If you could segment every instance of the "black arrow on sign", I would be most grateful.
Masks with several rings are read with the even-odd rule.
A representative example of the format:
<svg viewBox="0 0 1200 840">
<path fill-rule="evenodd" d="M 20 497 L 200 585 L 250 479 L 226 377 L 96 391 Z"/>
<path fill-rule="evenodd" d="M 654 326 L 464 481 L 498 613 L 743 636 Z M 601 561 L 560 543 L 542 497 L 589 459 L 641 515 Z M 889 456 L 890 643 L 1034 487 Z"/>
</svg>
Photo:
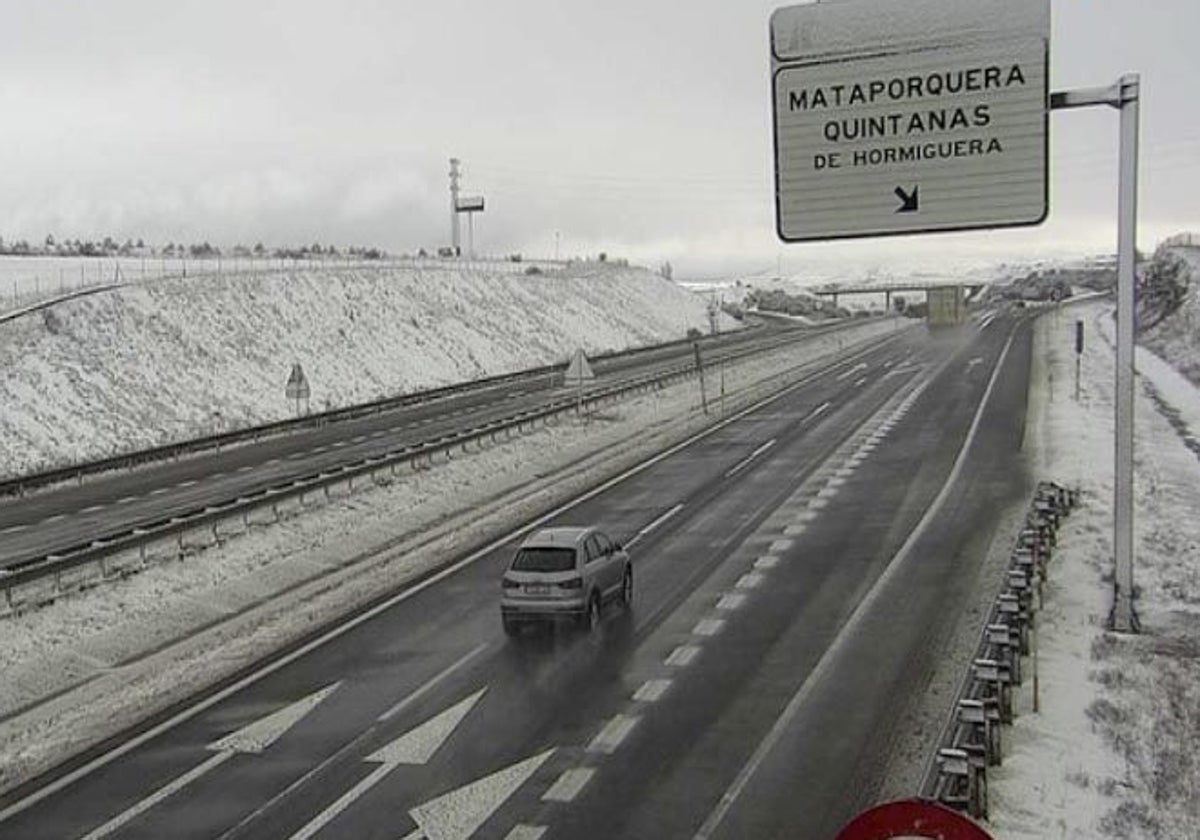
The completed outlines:
<svg viewBox="0 0 1200 840">
<path fill-rule="evenodd" d="M 896 211 L 898 213 L 906 213 L 917 212 L 919 209 L 919 186 L 913 186 L 911 193 L 907 193 L 903 188 L 898 186 L 894 191 L 897 197 L 901 200 L 902 204 Z"/>
</svg>

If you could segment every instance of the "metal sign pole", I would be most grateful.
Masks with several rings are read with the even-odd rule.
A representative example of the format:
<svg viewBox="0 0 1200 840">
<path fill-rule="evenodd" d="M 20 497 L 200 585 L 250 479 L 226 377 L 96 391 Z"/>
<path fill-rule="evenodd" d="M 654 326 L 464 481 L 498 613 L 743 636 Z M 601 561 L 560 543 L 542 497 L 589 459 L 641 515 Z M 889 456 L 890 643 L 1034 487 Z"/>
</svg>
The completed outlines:
<svg viewBox="0 0 1200 840">
<path fill-rule="evenodd" d="M 1114 472 L 1114 602 L 1109 625 L 1117 632 L 1138 632 L 1138 621 L 1133 605 L 1133 459 L 1135 274 L 1137 217 L 1139 112 L 1140 80 L 1139 74 L 1126 74 L 1112 87 L 1062 92 L 1051 95 L 1051 109 L 1060 109 L 1106 105 L 1120 110 L 1120 147 L 1118 219 L 1117 348 L 1116 362 Z"/>
</svg>

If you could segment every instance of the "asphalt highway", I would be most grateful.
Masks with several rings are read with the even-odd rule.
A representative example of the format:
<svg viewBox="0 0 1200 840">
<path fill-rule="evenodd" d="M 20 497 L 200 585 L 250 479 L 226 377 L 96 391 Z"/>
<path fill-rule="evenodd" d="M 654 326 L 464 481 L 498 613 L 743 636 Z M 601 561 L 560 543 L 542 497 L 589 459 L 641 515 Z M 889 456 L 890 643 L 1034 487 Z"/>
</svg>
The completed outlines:
<svg viewBox="0 0 1200 840">
<path fill-rule="evenodd" d="M 136 527 L 149 527 L 183 513 L 217 505 L 301 478 L 407 446 L 412 446 L 543 406 L 550 398 L 563 398 L 560 373 L 486 386 L 402 408 L 200 453 L 173 461 L 92 477 L 83 482 L 47 488 L 23 498 L 0 499 L 0 569 L 10 568 L 98 539 L 121 535 Z M 693 350 L 687 345 L 656 348 L 596 362 L 597 387 L 604 387 L 626 378 L 645 375 L 692 361 Z M 707 342 L 705 352 L 709 359 L 790 340 L 803 343 L 821 332 L 774 329 L 732 333 Z"/>
<path fill-rule="evenodd" d="M 1020 456 L 1030 352 L 1030 322 L 1000 315 L 985 326 L 940 333 L 913 331 L 843 362 L 547 517 L 546 524 L 596 524 L 628 545 L 637 581 L 632 609 L 611 608 L 595 633 L 544 632 L 509 640 L 499 627 L 499 578 L 518 538 L 477 552 L 267 666 L 261 676 L 208 697 L 72 763 L 0 801 L 0 836 L 7 838 L 454 838 L 827 838 L 875 793 L 904 703 L 923 690 L 938 641 L 957 613 L 957 597 L 972 584 L 998 508 L 1026 488 Z"/>
</svg>

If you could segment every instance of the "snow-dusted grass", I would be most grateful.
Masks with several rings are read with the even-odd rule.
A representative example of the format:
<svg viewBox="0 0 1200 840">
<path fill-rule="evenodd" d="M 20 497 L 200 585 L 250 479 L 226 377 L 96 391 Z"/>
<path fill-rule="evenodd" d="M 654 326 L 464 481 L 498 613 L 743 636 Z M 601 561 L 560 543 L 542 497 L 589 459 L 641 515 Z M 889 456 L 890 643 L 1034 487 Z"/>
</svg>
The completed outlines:
<svg viewBox="0 0 1200 840">
<path fill-rule="evenodd" d="M 0 478 L 288 417 L 295 409 L 283 392 L 293 362 L 302 364 L 312 389 L 311 408 L 317 410 L 563 361 L 579 347 L 591 354 L 683 338 L 691 327 L 708 331 L 707 301 L 647 271 L 614 265 L 580 264 L 527 276 L 521 264 L 470 264 L 451 268 L 433 263 L 376 268 L 334 267 L 166 280 L 129 286 L 64 303 L 0 324 Z M 734 328 L 737 323 L 721 315 L 721 328 Z"/>
<path fill-rule="evenodd" d="M 62 599 L 46 608 L 0 622 L 6 644 L 0 647 L 0 716 L 57 693 L 61 695 L 0 723 L 0 791 L 242 667 L 314 627 L 430 569 L 448 563 L 474 545 L 527 521 L 534 515 L 798 377 L 811 363 L 898 328 L 896 323 L 876 322 L 728 366 L 726 405 L 713 402 L 714 417 L 700 415 L 697 383 L 687 382 L 606 408 L 586 422 L 565 422 L 400 479 L 389 486 L 352 495 L 264 529 L 255 529 L 184 561 L 156 566 L 128 579 Z"/>
<path fill-rule="evenodd" d="M 1179 371 L 1194 384 L 1200 387 L 1200 248 L 1172 248 L 1171 252 L 1182 258 L 1191 269 L 1188 292 L 1180 308 L 1173 314 L 1139 336 L 1139 341 Z"/>
<path fill-rule="evenodd" d="M 1135 461 L 1137 606 L 1143 630 L 1139 636 L 1119 636 L 1105 632 L 1112 591 L 1111 507 L 1112 501 L 1113 350 L 1109 342 L 1095 337 L 1110 332 L 1110 304 L 1091 304 L 1045 316 L 1039 321 L 1028 442 L 1036 475 L 1079 485 L 1084 501 L 1062 529 L 1038 621 L 1040 712 L 1033 713 L 1030 681 L 1018 692 L 1018 717 L 1007 741 L 1005 764 L 989 775 L 993 831 L 999 840 L 1043 838 L 1190 838 L 1200 836 L 1200 644 L 1200 521 L 1196 516 L 1200 487 L 1200 462 L 1185 444 L 1181 425 L 1163 418 L 1146 388 L 1148 384 L 1190 424 L 1200 419 L 1200 404 L 1195 389 L 1140 349 Z M 1073 330 L 1076 317 L 1084 319 L 1088 332 L 1079 403 L 1073 399 Z"/>
</svg>

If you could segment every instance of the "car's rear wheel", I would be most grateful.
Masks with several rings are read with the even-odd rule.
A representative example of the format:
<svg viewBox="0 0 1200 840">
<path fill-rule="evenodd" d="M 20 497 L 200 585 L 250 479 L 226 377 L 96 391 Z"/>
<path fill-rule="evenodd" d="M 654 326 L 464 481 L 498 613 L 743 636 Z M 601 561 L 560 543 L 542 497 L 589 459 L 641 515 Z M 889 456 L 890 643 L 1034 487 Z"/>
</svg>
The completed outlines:
<svg viewBox="0 0 1200 840">
<path fill-rule="evenodd" d="M 585 632 L 592 632 L 600 625 L 600 601 L 599 596 L 594 594 L 589 600 L 587 609 L 582 619 L 582 627 Z"/>
<path fill-rule="evenodd" d="M 624 608 L 628 609 L 632 607 L 633 597 L 633 577 L 631 568 L 626 568 L 623 579 L 620 597 L 621 603 Z"/>
</svg>

